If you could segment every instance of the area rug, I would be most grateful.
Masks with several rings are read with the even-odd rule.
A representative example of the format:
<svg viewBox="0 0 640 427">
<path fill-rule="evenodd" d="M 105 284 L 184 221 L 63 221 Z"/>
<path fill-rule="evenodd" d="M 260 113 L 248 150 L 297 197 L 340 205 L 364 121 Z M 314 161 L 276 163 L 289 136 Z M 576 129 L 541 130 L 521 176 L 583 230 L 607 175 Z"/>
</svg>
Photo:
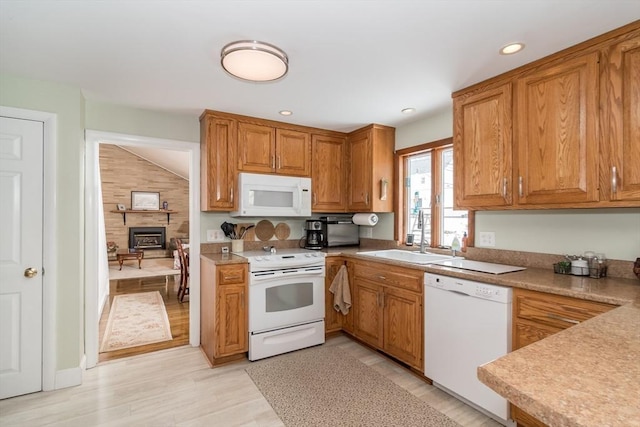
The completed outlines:
<svg viewBox="0 0 640 427">
<path fill-rule="evenodd" d="M 108 352 L 143 345 L 172 340 L 170 325 L 162 297 L 158 291 L 150 292 L 116 295 L 112 301 L 106 328 L 100 352 Z"/>
<path fill-rule="evenodd" d="M 457 423 L 336 346 L 322 346 L 299 351 L 253 363 L 245 370 L 286 426 L 411 426 L 434 427 L 461 427 Z"/>
</svg>

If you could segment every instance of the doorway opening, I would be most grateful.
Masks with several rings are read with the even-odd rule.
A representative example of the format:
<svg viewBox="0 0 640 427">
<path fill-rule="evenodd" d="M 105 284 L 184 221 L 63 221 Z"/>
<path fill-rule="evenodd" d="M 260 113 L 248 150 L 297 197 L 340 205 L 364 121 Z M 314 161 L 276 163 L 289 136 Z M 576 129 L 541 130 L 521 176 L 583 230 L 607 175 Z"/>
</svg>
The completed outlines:
<svg viewBox="0 0 640 427">
<path fill-rule="evenodd" d="M 200 244 L 199 205 L 199 144 L 188 142 L 93 131 L 86 131 L 86 185 L 87 193 L 85 198 L 86 228 L 85 337 L 86 368 L 94 367 L 102 358 L 99 354 L 101 334 L 101 316 L 105 322 L 114 296 L 143 292 L 159 292 L 163 297 L 168 315 L 174 314 L 182 317 L 176 320 L 186 332 L 177 334 L 181 344 L 199 345 L 199 309 L 188 310 L 188 306 L 199 307 L 199 248 Z M 165 150 L 186 153 L 188 160 L 188 215 L 179 220 L 177 206 L 171 206 L 171 217 L 163 214 L 168 210 L 163 205 L 160 211 L 142 212 L 138 215 L 132 215 L 126 199 L 130 194 L 120 194 L 113 206 L 102 207 L 100 163 L 100 149 L 104 146 L 111 147 L 115 145 L 126 149 Z M 191 265 L 189 300 L 187 306 L 170 307 L 176 300 L 174 283 L 179 281 L 179 269 L 174 275 L 161 272 L 160 275 L 130 278 L 119 276 L 117 280 L 109 280 L 116 253 L 111 253 L 111 263 L 106 248 L 115 246 L 128 252 L 129 225 L 150 225 L 142 221 L 142 217 L 167 229 L 165 248 L 150 250 L 150 258 L 144 256 L 142 260 L 125 258 L 123 269 L 137 269 L 139 261 L 148 269 L 172 269 L 173 263 L 170 239 L 172 232 L 176 237 L 189 238 Z M 107 241 L 105 218 L 108 212 L 110 221 L 118 220 L 118 225 L 112 224 L 112 236 L 122 232 L 122 242 Z M 154 351 L 163 347 L 157 346 L 146 351 Z M 122 208 L 123 204 L 126 210 L 120 215 Z M 115 269 L 119 270 L 117 262 Z"/>
</svg>

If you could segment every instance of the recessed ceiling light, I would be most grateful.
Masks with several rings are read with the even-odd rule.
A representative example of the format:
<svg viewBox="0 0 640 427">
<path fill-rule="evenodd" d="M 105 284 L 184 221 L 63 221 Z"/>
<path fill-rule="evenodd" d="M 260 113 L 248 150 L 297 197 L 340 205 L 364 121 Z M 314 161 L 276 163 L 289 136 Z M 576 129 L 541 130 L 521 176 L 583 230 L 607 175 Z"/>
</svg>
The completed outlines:
<svg viewBox="0 0 640 427">
<path fill-rule="evenodd" d="M 400 111 L 405 114 L 410 114 L 415 112 L 416 110 L 415 108 L 411 107 L 407 108 L 405 108 Z"/>
<path fill-rule="evenodd" d="M 499 52 L 502 55 L 509 55 L 514 54 L 520 51 L 525 47 L 524 43 L 516 42 L 518 43 L 511 43 L 502 47 Z"/>
<path fill-rule="evenodd" d="M 280 113 L 279 114 L 283 115 L 284 116 L 289 116 L 293 114 L 292 111 L 288 110 L 282 110 L 278 112 Z"/>
</svg>

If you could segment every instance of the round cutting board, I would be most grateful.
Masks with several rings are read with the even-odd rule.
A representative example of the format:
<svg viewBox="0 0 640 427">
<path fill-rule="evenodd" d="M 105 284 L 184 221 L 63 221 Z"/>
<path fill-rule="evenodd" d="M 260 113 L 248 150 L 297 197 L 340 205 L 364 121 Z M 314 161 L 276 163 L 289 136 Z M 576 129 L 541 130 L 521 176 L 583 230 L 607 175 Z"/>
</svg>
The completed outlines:
<svg viewBox="0 0 640 427">
<path fill-rule="evenodd" d="M 272 222 L 268 220 L 262 220 L 257 223 L 255 230 L 255 234 L 257 238 L 261 241 L 267 241 L 271 239 L 274 235 L 275 228 Z"/>
<path fill-rule="evenodd" d="M 285 223 L 278 223 L 275 228 L 275 235 L 278 240 L 286 240 L 289 236 L 291 231 L 289 226 Z"/>
</svg>

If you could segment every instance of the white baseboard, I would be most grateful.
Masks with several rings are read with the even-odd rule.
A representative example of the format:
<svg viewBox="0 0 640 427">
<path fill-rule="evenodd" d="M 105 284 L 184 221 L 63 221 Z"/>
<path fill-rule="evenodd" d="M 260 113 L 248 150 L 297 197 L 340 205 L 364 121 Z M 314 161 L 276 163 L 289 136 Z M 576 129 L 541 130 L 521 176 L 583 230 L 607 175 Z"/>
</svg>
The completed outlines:
<svg viewBox="0 0 640 427">
<path fill-rule="evenodd" d="M 79 366 L 77 367 L 56 371 L 55 385 L 55 389 L 59 389 L 77 386 L 82 384 L 82 373 L 86 364 L 86 356 L 83 356 Z"/>
</svg>

